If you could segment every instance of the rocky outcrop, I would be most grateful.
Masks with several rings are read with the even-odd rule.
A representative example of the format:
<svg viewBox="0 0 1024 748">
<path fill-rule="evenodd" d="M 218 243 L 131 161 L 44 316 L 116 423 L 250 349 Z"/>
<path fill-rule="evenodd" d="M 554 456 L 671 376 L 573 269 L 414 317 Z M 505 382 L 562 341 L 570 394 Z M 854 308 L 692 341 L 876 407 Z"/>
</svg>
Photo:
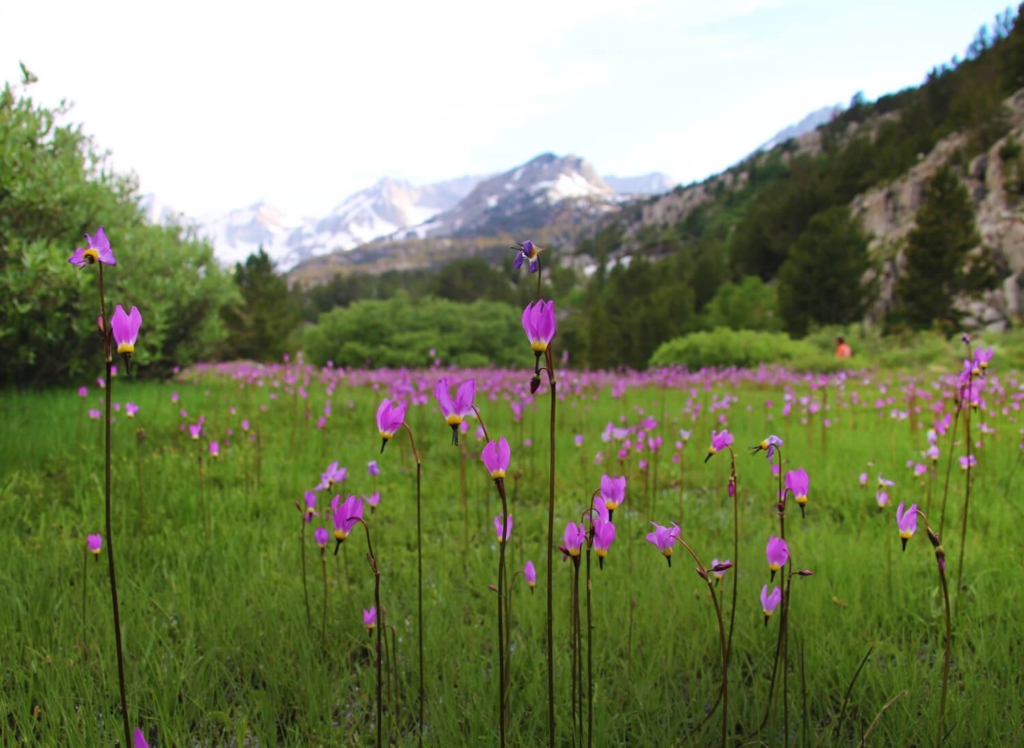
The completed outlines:
<svg viewBox="0 0 1024 748">
<path fill-rule="evenodd" d="M 967 325 L 1000 329 L 1024 317 L 1024 199 L 1018 185 L 1021 163 L 1015 144 L 1024 143 L 1024 92 L 1023 88 L 1005 101 L 1005 111 L 1011 131 L 987 150 L 974 156 L 961 170 L 961 176 L 974 202 L 977 228 L 982 240 L 978 248 L 992 251 L 996 264 L 1007 276 L 998 290 L 989 293 L 981 300 L 962 302 L 962 309 L 968 313 Z M 903 266 L 903 249 L 907 236 L 915 225 L 915 215 L 922 202 L 925 183 L 945 164 L 961 161 L 970 150 L 970 139 L 967 133 L 955 133 L 938 142 L 931 152 L 921 155 L 918 162 L 902 176 L 888 184 L 874 188 L 856 197 L 850 205 L 852 214 L 860 218 L 865 229 L 872 234 L 870 249 L 880 264 L 879 297 L 869 314 L 869 320 L 878 321 L 899 302 L 894 297 L 895 282 Z"/>
</svg>

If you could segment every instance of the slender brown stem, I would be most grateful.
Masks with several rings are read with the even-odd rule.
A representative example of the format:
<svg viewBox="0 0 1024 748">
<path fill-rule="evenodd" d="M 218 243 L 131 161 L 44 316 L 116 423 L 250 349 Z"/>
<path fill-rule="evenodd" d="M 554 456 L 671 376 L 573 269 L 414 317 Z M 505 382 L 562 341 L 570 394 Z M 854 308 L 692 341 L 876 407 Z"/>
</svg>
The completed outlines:
<svg viewBox="0 0 1024 748">
<path fill-rule="evenodd" d="M 948 588 L 944 566 L 944 554 L 939 563 L 939 574 L 943 597 L 945 616 L 946 630 L 941 693 L 936 745 L 941 747 L 944 736 L 943 729 L 948 687 L 949 672 L 951 659 L 951 613 Z M 941 545 L 936 553 L 941 550 Z"/>
<path fill-rule="evenodd" d="M 307 625 L 307 629 L 311 629 L 311 617 L 307 581 L 305 538 L 306 524 L 305 513 L 302 513 L 301 518 L 302 526 L 300 536 L 302 579 Z"/>
<path fill-rule="evenodd" d="M 554 375 L 553 357 L 550 345 L 546 351 L 547 361 L 547 372 L 550 394 L 549 446 L 549 458 L 548 534 L 546 554 L 547 598 L 547 616 L 546 625 L 549 731 L 549 747 L 555 748 L 555 709 L 554 686 L 553 625 L 553 589 L 552 585 L 553 569 L 556 450 L 555 443 L 556 409 L 557 399 L 556 392 L 557 382 Z"/>
<path fill-rule="evenodd" d="M 960 397 L 957 404 L 952 427 L 950 430 L 949 450 L 949 458 L 947 464 L 947 472 L 944 485 L 942 505 L 940 511 L 940 525 L 939 534 L 942 535 L 944 531 L 944 523 L 949 486 L 952 466 L 955 459 L 954 450 L 955 437 L 957 431 L 960 412 L 963 406 L 962 392 L 959 392 Z"/>
<path fill-rule="evenodd" d="M 729 650 L 726 641 L 725 629 L 720 605 L 711 578 L 706 578 L 715 609 L 718 623 L 723 668 L 721 693 L 722 701 L 721 747 L 726 748 L 728 737 L 728 680 Z"/>
<path fill-rule="evenodd" d="M 417 520 L 416 524 L 417 536 L 417 596 L 418 638 L 419 670 L 418 676 L 419 696 L 418 700 L 419 720 L 417 735 L 418 745 L 422 746 L 424 723 L 425 690 L 424 681 L 424 647 L 422 553 L 421 477 L 422 462 L 416 446 L 412 430 L 407 423 L 402 423 L 409 435 L 410 445 L 416 461 L 416 508 Z"/>
<path fill-rule="evenodd" d="M 587 653 L 587 723 L 587 747 L 591 748 L 593 735 L 593 709 L 594 689 L 593 685 L 592 658 L 593 649 L 592 644 L 592 633 L 593 629 L 592 616 L 592 588 L 591 565 L 591 549 L 589 544 L 586 553 L 586 601 Z"/>
<path fill-rule="evenodd" d="M 84 561 L 82 583 L 83 588 L 82 605 L 82 639 L 83 651 L 86 657 L 88 656 L 87 619 L 87 577 L 88 561 L 89 551 L 87 543 L 84 550 Z"/>
<path fill-rule="evenodd" d="M 473 410 L 484 432 L 485 443 L 491 442 L 489 434 L 483 419 L 475 405 L 474 404 Z"/>
<path fill-rule="evenodd" d="M 326 644 L 326 627 L 327 611 L 328 591 L 326 561 L 326 554 L 324 549 L 321 549 L 322 572 L 323 588 L 322 621 L 322 648 L 325 653 L 327 651 Z"/>
<path fill-rule="evenodd" d="M 382 694 L 383 686 L 382 661 L 383 657 L 382 636 L 383 624 L 376 626 L 376 675 L 377 679 L 376 688 L 376 742 L 377 748 L 381 748 L 383 744 Z M 380 597 L 380 574 L 378 565 L 373 551 L 369 528 L 365 521 L 361 518 L 357 521 L 364 527 L 367 543 L 367 560 L 374 575 L 374 603 L 378 616 L 382 616 L 382 607 Z"/>
<path fill-rule="evenodd" d="M 837 739 L 844 721 L 847 709 L 852 691 L 861 671 L 867 662 L 868 659 L 873 651 L 874 645 L 871 645 L 864 657 L 855 671 L 846 691 L 844 698 L 836 724 L 833 730 L 833 740 Z"/>
<path fill-rule="evenodd" d="M 862 737 L 858 745 L 858 748 L 862 748 L 864 746 L 867 739 L 877 726 L 883 714 L 897 701 L 908 693 L 905 689 L 899 693 L 883 706 L 876 716 L 867 730 Z"/>
<path fill-rule="evenodd" d="M 969 463 L 965 472 L 965 492 L 962 519 L 959 558 L 957 570 L 957 588 L 958 612 L 960 607 L 960 595 L 962 588 L 962 578 L 966 545 L 965 541 L 968 521 L 969 503 L 973 469 Z M 966 414 L 966 454 L 969 461 L 973 451 L 973 446 L 971 436 L 971 407 L 973 375 L 968 383 L 968 406 Z"/>
<path fill-rule="evenodd" d="M 128 709 L 122 637 L 121 632 L 114 551 L 114 541 L 112 527 L 111 488 L 111 421 L 112 399 L 112 362 L 110 335 L 110 323 L 105 314 L 105 310 L 102 263 L 100 266 L 100 282 L 101 306 L 103 310 L 106 366 L 105 399 L 105 523 L 107 539 L 107 552 L 111 589 L 111 599 L 115 637 L 123 727 L 125 735 L 125 746 L 131 745 L 131 736 L 130 719 Z"/>
<path fill-rule="evenodd" d="M 504 485 L 504 479 L 499 478 L 494 481 L 502 503 L 501 530 L 499 542 L 498 583 L 498 637 L 499 659 L 499 705 L 498 703 L 500 745 L 504 748 L 506 743 L 505 702 L 505 688 L 506 658 L 504 628 L 504 609 L 505 585 L 504 581 L 505 565 L 505 550 L 507 542 L 507 530 L 508 524 L 507 503 Z"/>
</svg>

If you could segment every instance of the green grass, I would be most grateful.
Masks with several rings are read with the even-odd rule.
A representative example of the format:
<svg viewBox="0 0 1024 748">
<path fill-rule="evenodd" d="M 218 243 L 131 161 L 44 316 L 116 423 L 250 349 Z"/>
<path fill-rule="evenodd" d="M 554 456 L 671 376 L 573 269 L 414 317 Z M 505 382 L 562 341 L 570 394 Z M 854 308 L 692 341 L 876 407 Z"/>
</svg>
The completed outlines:
<svg viewBox="0 0 1024 748">
<path fill-rule="evenodd" d="M 328 648 L 320 647 L 321 561 L 307 529 L 307 563 L 313 627 L 306 624 L 299 560 L 300 517 L 294 505 L 332 459 L 350 469 L 343 493 L 382 492 L 381 506 L 369 520 L 382 573 L 382 600 L 397 631 L 401 698 L 386 704 L 385 731 L 396 745 L 415 745 L 416 641 L 415 468 L 404 434 L 381 455 L 373 415 L 382 393 L 365 384 L 338 387 L 327 433 L 313 428 L 327 395 L 313 377 L 308 422 L 291 396 L 212 379 L 196 384 L 137 384 L 115 379 L 114 400 L 142 406 L 134 421 L 119 413 L 113 428 L 115 537 L 131 716 L 156 746 L 189 745 L 373 745 L 375 684 L 371 641 L 362 627 L 361 609 L 374 601 L 364 539 L 355 533 L 337 557 L 328 554 Z M 925 448 L 924 436 L 865 407 L 835 409 L 825 448 L 818 420 L 809 427 L 780 418 L 781 387 L 719 384 L 712 391 L 740 394 L 727 415 L 737 439 L 741 524 L 740 557 L 725 581 L 726 618 L 734 581 L 740 585 L 730 673 L 730 732 L 750 746 L 783 744 L 779 699 L 764 732 L 751 736 L 763 716 L 780 616 L 764 626 L 758 596 L 768 576 L 763 544 L 778 528 L 767 462 L 744 451 L 765 436 L 764 400 L 772 398 L 787 463 L 808 469 L 812 490 L 805 520 L 791 506 L 786 526 L 795 565 L 816 575 L 794 580 L 791 612 L 790 741 L 799 745 L 856 745 L 885 702 L 907 691 L 880 719 L 870 745 L 934 745 L 942 662 L 943 616 L 934 556 L 922 529 L 901 554 L 893 510 L 900 500 L 925 502 L 926 490 L 903 465 Z M 632 388 L 620 399 L 588 389 L 559 403 L 556 534 L 583 510 L 604 471 L 618 474 L 616 459 L 598 437 L 605 423 L 643 408 L 661 421 L 660 488 L 647 497 L 631 455 L 629 497 L 617 514 L 618 539 L 594 580 L 594 745 L 683 746 L 688 731 L 714 702 L 721 676 L 718 631 L 706 587 L 680 549 L 671 566 L 644 539 L 649 514 L 663 524 L 680 520 L 679 470 L 669 462 L 677 428 L 695 429 L 686 453 L 681 523 L 683 535 L 705 562 L 733 556 L 727 454 L 702 463 L 716 411 L 695 423 L 681 413 L 689 392 L 652 387 Z M 0 610 L 0 744 L 110 746 L 121 733 L 106 559 L 87 562 L 88 618 L 83 640 L 81 603 L 85 533 L 103 531 L 101 427 L 71 390 L 0 397 L 0 582 L 5 594 Z M 427 746 L 497 745 L 496 599 L 486 586 L 496 580 L 497 553 L 491 519 L 500 509 L 495 491 L 478 460 L 468 460 L 466 514 L 460 497 L 458 452 L 432 403 L 408 416 L 423 455 Z M 1008 480 L 1019 457 L 1016 414 L 995 416 L 974 477 L 962 592 L 951 590 L 955 617 L 946 745 L 1018 745 L 1024 732 L 1024 605 L 1021 594 L 1023 502 Z M 532 596 L 519 579 L 514 596 L 511 744 L 542 745 L 547 741 L 544 590 L 547 480 L 547 392 L 542 389 L 518 426 L 505 400 L 477 399 L 492 435 L 509 437 L 517 479 L 507 481 L 515 526 L 508 553 L 510 570 L 534 560 L 540 583 Z M 571 565 L 556 556 L 554 591 L 559 745 L 570 745 L 568 619 Z M 179 408 L 207 416 L 207 432 L 221 437 L 221 458 L 204 464 L 212 527 L 205 534 L 197 481 L 197 445 L 180 432 Z M 964 476 L 954 468 L 944 542 L 955 585 Z M 896 479 L 891 508 L 882 513 L 856 476 L 864 470 Z M 870 646 L 874 649 L 852 691 L 842 735 L 832 733 L 850 679 Z M 236 439 L 242 416 L 251 418 L 262 439 L 258 486 L 255 446 Z M 717 714 L 694 738 L 693 745 L 718 744 Z M 877 384 L 850 383 L 866 404 L 877 398 Z M 383 470 L 375 485 L 365 468 L 375 458 Z M 582 451 L 572 446 L 575 433 L 586 435 Z M 594 466 L 594 451 L 604 448 L 605 464 Z M 237 434 L 227 447 L 222 436 L 230 425 Z"/>
</svg>

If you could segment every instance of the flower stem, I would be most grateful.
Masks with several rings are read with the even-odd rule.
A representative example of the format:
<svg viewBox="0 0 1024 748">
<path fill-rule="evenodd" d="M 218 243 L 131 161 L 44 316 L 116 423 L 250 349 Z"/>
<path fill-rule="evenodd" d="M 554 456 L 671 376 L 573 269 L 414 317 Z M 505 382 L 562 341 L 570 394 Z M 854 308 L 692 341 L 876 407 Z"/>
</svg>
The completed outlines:
<svg viewBox="0 0 1024 748">
<path fill-rule="evenodd" d="M 587 718 L 588 722 L 587 731 L 587 747 L 591 748 L 593 732 L 593 702 L 594 696 L 592 662 L 592 596 L 591 561 L 591 550 L 589 545 L 586 552 L 586 612 L 587 634 Z"/>
<path fill-rule="evenodd" d="M 417 541 L 417 593 L 418 639 L 419 668 L 418 679 L 419 693 L 418 704 L 419 716 L 417 737 L 419 746 L 422 746 L 423 739 L 425 694 L 424 679 L 424 633 L 423 614 L 422 539 L 421 488 L 421 472 L 422 462 L 416 446 L 412 430 L 407 424 L 403 424 L 409 436 L 410 444 L 416 463 L 416 509 L 417 519 L 416 523 Z"/>
<path fill-rule="evenodd" d="M 328 591 L 326 561 L 326 555 L 323 549 L 321 549 L 322 572 L 323 588 L 322 619 L 322 648 L 325 653 L 327 651 L 326 644 L 326 627 L 327 611 Z"/>
<path fill-rule="evenodd" d="M 82 605 L 82 639 L 83 651 L 86 658 L 88 657 L 87 619 L 87 576 L 89 549 L 87 543 L 84 550 L 84 561 L 82 583 L 83 588 Z"/>
<path fill-rule="evenodd" d="M 302 526 L 300 537 L 301 561 L 302 580 L 307 624 L 307 629 L 311 628 L 311 617 L 307 581 L 305 541 L 305 533 L 306 523 L 304 513 L 301 518 Z"/>
<path fill-rule="evenodd" d="M 376 674 L 377 678 L 376 689 L 376 742 L 377 748 L 382 748 L 383 743 L 382 734 L 383 721 L 382 716 L 382 696 L 383 682 L 382 677 L 383 653 L 382 640 L 383 618 L 381 624 L 375 627 L 376 633 Z M 372 547 L 369 528 L 365 521 L 361 518 L 357 521 L 364 527 L 367 543 L 367 560 L 374 575 L 374 602 L 376 611 L 381 615 L 382 607 L 380 597 L 380 571 Z"/>
<path fill-rule="evenodd" d="M 968 519 L 972 467 L 968 464 L 968 469 L 964 471 L 966 483 L 962 516 L 962 521 L 959 558 L 957 570 L 957 583 L 956 588 L 957 592 L 958 612 L 960 608 L 960 595 L 962 588 L 962 578 L 966 545 L 965 543 Z M 968 407 L 966 415 L 966 453 L 969 460 L 972 454 L 973 446 L 971 436 L 971 404 L 973 375 L 968 386 Z"/>
<path fill-rule="evenodd" d="M 505 672 L 506 674 L 504 623 L 504 596 L 505 550 L 507 543 L 507 529 L 508 525 L 507 502 L 503 479 L 496 479 L 495 483 L 501 500 L 502 510 L 501 534 L 499 545 L 498 580 L 497 586 L 498 610 L 499 689 L 499 724 L 500 746 L 504 747 L 506 743 L 505 706 Z"/>
<path fill-rule="evenodd" d="M 131 732 L 127 701 L 123 649 L 119 611 L 112 525 L 111 494 L 111 445 L 112 359 L 108 343 L 106 359 L 105 416 L 105 521 L 107 540 L 107 552 L 111 589 L 111 599 L 115 637 L 123 727 L 125 735 L 125 746 L 131 745 Z M 109 324 L 105 319 L 105 328 L 109 328 Z"/>
<path fill-rule="evenodd" d="M 552 584 L 553 572 L 555 486 L 556 453 L 555 438 L 557 396 L 556 395 L 557 382 L 554 376 L 553 357 L 550 345 L 546 351 L 547 363 L 547 372 L 550 394 L 549 449 L 549 475 L 548 534 L 546 554 L 547 598 L 547 614 L 546 627 L 549 730 L 549 747 L 555 748 L 555 714 L 553 636 L 553 588 Z"/>
<path fill-rule="evenodd" d="M 947 465 L 947 471 L 945 479 L 942 504 L 940 512 L 940 525 L 939 534 L 942 535 L 944 531 L 944 523 L 947 500 L 952 466 L 955 459 L 954 450 L 954 446 L 960 412 L 963 406 L 963 393 L 961 392 L 950 433 L 949 448 L 949 457 Z"/>
</svg>

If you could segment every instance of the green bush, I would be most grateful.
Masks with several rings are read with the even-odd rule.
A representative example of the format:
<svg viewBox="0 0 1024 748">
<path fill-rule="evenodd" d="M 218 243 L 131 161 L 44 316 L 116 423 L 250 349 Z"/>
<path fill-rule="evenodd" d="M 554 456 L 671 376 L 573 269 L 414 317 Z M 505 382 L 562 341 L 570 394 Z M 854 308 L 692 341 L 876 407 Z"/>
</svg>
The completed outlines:
<svg viewBox="0 0 1024 748">
<path fill-rule="evenodd" d="M 319 315 L 318 324 L 305 328 L 303 348 L 308 360 L 321 366 L 330 360 L 339 366 L 362 366 L 369 363 L 375 366 L 408 367 L 428 365 L 432 360 L 431 349 L 443 363 L 464 366 L 483 366 L 488 364 L 529 366 L 534 362 L 521 326 L 521 311 L 508 304 L 479 301 L 469 304 L 430 297 L 413 299 L 403 292 L 387 300 L 366 300 Z"/>
<path fill-rule="evenodd" d="M 218 312 L 238 296 L 231 281 L 215 262 L 210 247 L 179 229 L 147 225 L 136 202 L 134 179 L 110 172 L 102 156 L 77 126 L 55 124 L 67 110 L 42 108 L 7 85 L 0 93 L 0 385 L 40 385 L 99 374 L 103 364 L 95 325 L 99 312 L 97 267 L 76 268 L 66 262 L 76 246 L 84 246 L 83 234 L 103 225 L 119 263 L 105 272 L 108 316 L 116 304 L 139 306 L 144 321 L 135 360 L 143 368 L 157 371 L 216 355 L 227 334 Z"/>
<path fill-rule="evenodd" d="M 692 369 L 707 367 L 754 367 L 760 364 L 780 363 L 803 369 L 814 370 L 832 368 L 834 363 L 832 358 L 808 342 L 791 340 L 787 334 L 760 331 L 744 330 L 738 331 L 720 327 L 710 332 L 697 332 L 680 337 L 663 344 L 656 350 L 650 361 L 650 366 L 682 365 Z"/>
</svg>

